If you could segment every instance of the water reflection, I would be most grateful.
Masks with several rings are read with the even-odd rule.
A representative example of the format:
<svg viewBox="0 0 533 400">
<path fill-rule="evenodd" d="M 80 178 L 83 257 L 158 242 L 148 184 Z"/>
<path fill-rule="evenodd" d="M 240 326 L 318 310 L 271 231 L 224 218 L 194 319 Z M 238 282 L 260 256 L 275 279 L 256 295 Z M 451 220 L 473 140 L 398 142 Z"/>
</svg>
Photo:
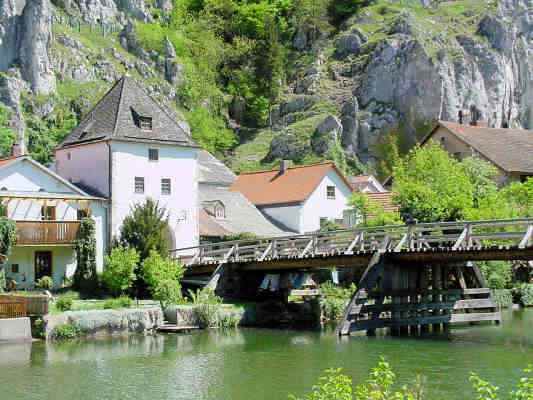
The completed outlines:
<svg viewBox="0 0 533 400">
<path fill-rule="evenodd" d="M 61 400 L 187 399 L 246 400 L 286 399 L 289 392 L 300 396 L 313 385 L 324 369 L 331 367 L 341 367 L 357 381 L 363 380 L 382 354 L 392 363 L 402 383 L 408 383 L 419 373 L 427 377 L 427 389 L 432 398 L 462 399 L 469 390 L 468 375 L 470 371 L 478 372 L 504 389 L 519 377 L 521 368 L 533 360 L 533 310 L 509 310 L 504 313 L 504 322 L 499 326 L 468 326 L 453 330 L 450 336 L 415 338 L 366 337 L 338 338 L 331 329 L 318 332 L 246 329 L 196 332 L 188 334 L 120 337 L 100 340 L 46 344 L 42 342 L 0 346 L 0 381 L 1 399 L 20 400 L 54 399 Z"/>
</svg>

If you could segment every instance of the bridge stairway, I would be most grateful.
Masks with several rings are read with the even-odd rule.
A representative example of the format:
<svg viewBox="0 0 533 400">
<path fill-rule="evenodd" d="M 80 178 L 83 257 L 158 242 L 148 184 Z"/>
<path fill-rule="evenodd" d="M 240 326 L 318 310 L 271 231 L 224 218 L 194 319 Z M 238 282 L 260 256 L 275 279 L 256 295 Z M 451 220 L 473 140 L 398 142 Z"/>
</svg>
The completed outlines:
<svg viewBox="0 0 533 400">
<path fill-rule="evenodd" d="M 452 266 L 430 265 L 422 267 L 397 266 L 387 263 L 386 254 L 376 253 L 366 270 L 356 292 L 345 309 L 344 316 L 338 327 L 338 335 L 346 335 L 358 331 L 365 331 L 372 336 L 376 329 L 389 328 L 392 335 L 416 335 L 431 332 L 439 332 L 448 330 L 450 324 L 473 323 L 484 321 L 500 322 L 501 315 L 491 296 L 490 290 L 486 288 L 480 272 L 476 266 Z"/>
</svg>

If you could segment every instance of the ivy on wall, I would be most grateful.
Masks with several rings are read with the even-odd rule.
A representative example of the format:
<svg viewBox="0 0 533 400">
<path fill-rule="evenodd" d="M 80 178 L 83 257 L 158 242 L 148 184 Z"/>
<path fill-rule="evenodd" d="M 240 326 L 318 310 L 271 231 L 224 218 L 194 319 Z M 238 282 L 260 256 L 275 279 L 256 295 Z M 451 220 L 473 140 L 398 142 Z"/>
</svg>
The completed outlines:
<svg viewBox="0 0 533 400">
<path fill-rule="evenodd" d="M 74 275 L 73 284 L 76 289 L 85 292 L 90 292 L 97 288 L 98 282 L 96 267 L 96 247 L 95 224 L 91 218 L 84 218 L 81 222 L 77 239 L 75 243 L 75 249 L 77 257 L 77 267 Z"/>
</svg>

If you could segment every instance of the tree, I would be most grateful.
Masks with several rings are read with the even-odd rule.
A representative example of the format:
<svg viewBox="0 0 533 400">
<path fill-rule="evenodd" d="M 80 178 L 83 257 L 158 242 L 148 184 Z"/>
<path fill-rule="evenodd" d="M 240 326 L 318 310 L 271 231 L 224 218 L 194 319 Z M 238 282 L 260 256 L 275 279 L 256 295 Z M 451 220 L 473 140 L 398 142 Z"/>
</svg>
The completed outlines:
<svg viewBox="0 0 533 400">
<path fill-rule="evenodd" d="M 372 226 L 395 225 L 402 223 L 400 216 L 397 212 L 387 212 L 381 204 L 375 201 L 371 200 L 368 196 L 363 193 L 358 192 L 354 192 L 350 198 L 349 203 L 356 218 L 361 220 L 357 225 L 368 226 Z"/>
<path fill-rule="evenodd" d="M 15 222 L 11 220 L 6 217 L 0 217 L 0 254 L 1 254 L 7 257 L 11 252 L 12 248 L 16 241 L 16 227 Z M 0 208 L 4 208 L 1 204 Z"/>
<path fill-rule="evenodd" d="M 73 279 L 73 286 L 80 291 L 87 293 L 94 291 L 98 285 L 98 280 L 96 268 L 96 247 L 95 224 L 93 218 L 84 218 L 81 222 L 77 238 L 75 244 L 75 249 L 77 257 L 77 267 Z"/>
<path fill-rule="evenodd" d="M 168 235 L 169 230 L 167 210 L 164 207 L 160 207 L 158 202 L 149 198 L 143 203 L 135 204 L 130 213 L 124 220 L 121 229 L 120 241 L 123 246 L 133 248 L 138 252 L 141 261 L 145 259 L 149 256 L 151 251 L 155 251 L 162 255 L 168 253 L 169 248 Z"/>
<path fill-rule="evenodd" d="M 142 265 L 142 275 L 149 288 L 154 299 L 160 301 L 161 305 L 163 309 L 170 305 L 178 303 L 182 298 L 180 279 L 184 276 L 184 266 L 178 262 L 167 257 L 164 257 L 155 251 L 151 251 L 149 257 L 145 259 Z"/>
<path fill-rule="evenodd" d="M 102 276 L 102 280 L 110 291 L 115 295 L 122 295 L 131 287 L 136 277 L 135 271 L 139 262 L 139 256 L 137 252 L 134 248 L 127 248 L 120 246 L 113 248 L 110 255 L 105 257 L 105 268 Z"/>
<path fill-rule="evenodd" d="M 393 189 L 395 201 L 400 205 L 400 211 L 402 215 L 409 215 L 421 222 L 453 221 L 465 218 L 466 211 L 474 207 L 474 193 L 476 188 L 464 166 L 458 161 L 450 157 L 447 152 L 434 142 L 424 147 L 417 146 L 408 153 L 407 157 L 399 161 L 394 168 L 394 180 Z"/>
<path fill-rule="evenodd" d="M 4 106 L 0 103 L 0 157 L 4 157 L 9 155 L 11 148 L 16 136 L 14 131 L 9 127 L 9 123 L 10 115 L 9 110 Z"/>
</svg>

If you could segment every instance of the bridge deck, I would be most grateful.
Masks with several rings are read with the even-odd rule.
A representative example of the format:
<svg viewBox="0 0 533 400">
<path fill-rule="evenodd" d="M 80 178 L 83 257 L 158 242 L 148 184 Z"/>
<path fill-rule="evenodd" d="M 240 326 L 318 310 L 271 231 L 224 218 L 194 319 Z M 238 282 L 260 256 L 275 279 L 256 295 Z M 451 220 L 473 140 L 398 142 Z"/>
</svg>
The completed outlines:
<svg viewBox="0 0 533 400">
<path fill-rule="evenodd" d="M 375 252 L 380 248 L 387 254 L 387 258 L 397 263 L 448 263 L 468 261 L 503 260 L 533 260 L 533 217 L 524 219 L 452 222 L 366 228 L 280 237 L 253 239 L 206 244 L 195 247 L 173 250 L 173 256 L 184 259 L 188 267 L 187 275 L 211 274 L 220 264 L 237 265 L 243 270 L 280 270 L 321 268 L 334 265 L 338 268 L 360 266 L 366 266 Z"/>
</svg>

